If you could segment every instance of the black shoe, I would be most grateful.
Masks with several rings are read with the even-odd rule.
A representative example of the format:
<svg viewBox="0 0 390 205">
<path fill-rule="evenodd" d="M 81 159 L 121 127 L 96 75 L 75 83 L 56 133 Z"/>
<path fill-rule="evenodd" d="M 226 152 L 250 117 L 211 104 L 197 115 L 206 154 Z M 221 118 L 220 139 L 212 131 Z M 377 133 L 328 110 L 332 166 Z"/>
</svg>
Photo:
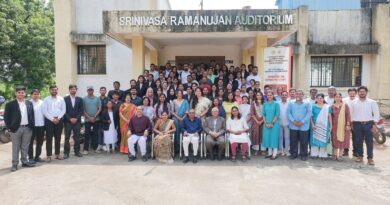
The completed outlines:
<svg viewBox="0 0 390 205">
<path fill-rule="evenodd" d="M 23 163 L 22 166 L 23 167 L 28 168 L 35 167 L 35 165 L 28 162 L 27 163 Z"/>
<path fill-rule="evenodd" d="M 217 159 L 218 161 L 222 161 L 223 159 L 222 155 L 218 155 Z"/>
<path fill-rule="evenodd" d="M 215 160 L 215 158 L 214 154 L 211 154 L 210 156 L 210 160 L 213 161 Z"/>
<path fill-rule="evenodd" d="M 183 163 L 188 163 L 189 161 L 189 157 L 185 157 L 183 161 Z"/>
<path fill-rule="evenodd" d="M 37 159 L 36 157 L 34 161 L 40 163 L 42 163 L 46 161 L 44 160 L 39 157 Z"/>
<path fill-rule="evenodd" d="M 134 156 L 130 156 L 128 160 L 130 162 L 136 160 L 136 157 Z"/>
<path fill-rule="evenodd" d="M 69 154 L 64 154 L 63 158 L 64 160 L 69 158 Z"/>
<path fill-rule="evenodd" d="M 147 157 L 145 156 L 146 155 L 142 156 L 142 161 L 145 162 L 147 161 Z"/>
<path fill-rule="evenodd" d="M 302 162 L 303 161 L 307 161 L 307 157 L 301 157 Z"/>
<path fill-rule="evenodd" d="M 36 161 L 35 160 L 31 158 L 30 160 L 29 158 L 29 163 L 32 164 L 36 164 Z"/>
<path fill-rule="evenodd" d="M 292 155 L 288 158 L 291 159 L 296 159 L 298 157 L 296 155 Z"/>
<path fill-rule="evenodd" d="M 273 155 L 269 155 L 265 156 L 265 158 L 271 158 L 272 156 Z"/>
<path fill-rule="evenodd" d="M 12 165 L 11 170 L 11 172 L 13 172 L 17 171 L 18 167 L 17 169 L 17 165 Z"/>
<path fill-rule="evenodd" d="M 194 156 L 192 161 L 194 162 L 192 163 L 197 163 L 198 161 L 197 162 L 197 158 L 198 157 Z"/>
<path fill-rule="evenodd" d="M 80 152 L 76 152 L 78 153 L 75 153 L 75 156 L 79 157 L 83 157 L 83 156 Z"/>
</svg>

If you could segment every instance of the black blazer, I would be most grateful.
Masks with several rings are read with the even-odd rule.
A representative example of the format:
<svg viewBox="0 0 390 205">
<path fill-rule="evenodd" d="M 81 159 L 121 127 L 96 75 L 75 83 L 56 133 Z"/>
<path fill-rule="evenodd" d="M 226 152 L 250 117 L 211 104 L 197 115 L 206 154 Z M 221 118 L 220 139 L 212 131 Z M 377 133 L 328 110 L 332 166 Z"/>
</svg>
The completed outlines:
<svg viewBox="0 0 390 205">
<path fill-rule="evenodd" d="M 5 108 L 4 115 L 4 119 L 7 129 L 8 129 L 12 132 L 16 132 L 19 128 L 21 123 L 21 112 L 19 106 L 18 100 L 14 100 L 8 103 L 7 103 Z M 35 124 L 34 119 L 35 121 L 34 115 L 34 111 L 32 102 L 25 100 L 25 102 L 27 110 L 28 122 L 28 128 L 29 126 L 32 130 L 33 129 Z"/>
<path fill-rule="evenodd" d="M 105 131 L 109 130 L 110 123 L 109 121 L 111 120 L 109 115 L 108 111 L 104 111 L 103 113 L 102 111 L 101 118 L 102 126 L 103 130 L 107 130 Z"/>
<path fill-rule="evenodd" d="M 78 123 L 81 122 L 81 116 L 83 115 L 84 111 L 84 106 L 83 99 L 80 97 L 75 96 L 75 104 L 73 108 L 70 95 L 63 98 L 65 99 L 64 100 L 66 105 L 66 112 L 64 116 L 64 122 L 66 123 L 70 123 L 70 119 L 73 118 L 77 118 Z"/>
<path fill-rule="evenodd" d="M 143 83 L 142 86 L 142 88 L 140 88 L 140 84 L 138 82 L 136 86 L 137 91 L 137 95 L 140 97 L 146 96 L 145 95 L 148 88 L 148 84 L 147 83 Z"/>
</svg>

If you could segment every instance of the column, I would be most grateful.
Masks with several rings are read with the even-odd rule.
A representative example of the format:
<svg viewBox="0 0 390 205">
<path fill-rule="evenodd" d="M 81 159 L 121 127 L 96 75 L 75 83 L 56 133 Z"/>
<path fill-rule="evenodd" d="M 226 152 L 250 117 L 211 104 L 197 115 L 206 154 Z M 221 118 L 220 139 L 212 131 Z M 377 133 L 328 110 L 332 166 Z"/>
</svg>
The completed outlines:
<svg viewBox="0 0 390 205">
<path fill-rule="evenodd" d="M 156 65 L 158 68 L 159 63 L 158 65 L 158 51 L 156 50 L 150 50 L 150 63 L 152 63 Z M 149 66 L 148 64 L 147 66 Z"/>
<path fill-rule="evenodd" d="M 260 75 L 261 83 L 261 88 L 265 87 L 264 86 L 264 48 L 268 47 L 267 46 L 267 36 L 261 35 L 257 35 L 255 41 L 255 57 L 254 55 L 255 61 L 255 66 L 258 66 L 258 74 Z"/>
<path fill-rule="evenodd" d="M 242 63 L 247 65 L 247 67 L 249 63 L 250 65 L 250 60 L 249 49 L 243 49 L 242 52 Z"/>
<path fill-rule="evenodd" d="M 135 35 L 133 36 L 132 37 L 132 63 L 133 67 L 132 68 L 130 79 L 136 79 L 137 81 L 138 76 L 142 74 L 144 69 L 145 69 L 145 44 L 144 37 L 140 35 Z"/>
<path fill-rule="evenodd" d="M 293 87 L 297 89 L 301 89 L 304 90 L 305 94 L 308 95 L 310 84 L 309 82 L 310 68 L 307 67 L 307 57 L 308 57 L 306 48 L 308 40 L 308 7 L 306 6 L 302 6 L 298 8 L 298 22 L 297 41 L 299 45 L 299 55 L 293 60 L 297 60 L 296 67 L 293 68 L 293 73 L 295 73 L 295 77 L 293 80 Z"/>
<path fill-rule="evenodd" d="M 64 95 L 68 93 L 68 84 L 76 84 L 77 68 L 77 45 L 71 43 L 70 33 L 75 30 L 75 4 L 74 0 L 55 0 L 54 3 L 55 38 L 55 66 L 56 78 L 55 76 L 56 83 L 59 89 L 59 95 Z"/>
</svg>

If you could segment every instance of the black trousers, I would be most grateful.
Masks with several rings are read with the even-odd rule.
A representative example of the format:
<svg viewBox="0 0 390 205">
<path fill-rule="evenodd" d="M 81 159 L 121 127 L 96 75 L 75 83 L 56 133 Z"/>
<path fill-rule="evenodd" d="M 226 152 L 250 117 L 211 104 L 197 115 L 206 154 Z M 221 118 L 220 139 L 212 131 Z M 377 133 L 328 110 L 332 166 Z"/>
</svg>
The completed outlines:
<svg viewBox="0 0 390 205">
<path fill-rule="evenodd" d="M 91 123 L 90 122 L 86 122 L 85 125 L 85 133 L 84 146 L 84 150 L 89 151 L 89 147 L 91 142 L 93 150 L 96 150 L 98 146 L 98 136 L 99 126 L 99 122 Z"/>
<path fill-rule="evenodd" d="M 64 123 L 65 127 L 65 135 L 64 150 L 64 154 L 69 154 L 70 152 L 70 139 L 72 131 L 73 131 L 74 149 L 74 153 L 80 153 L 80 135 L 81 123 L 79 122 L 75 124 L 73 124 L 66 122 L 68 123 Z"/>
<path fill-rule="evenodd" d="M 54 137 L 55 143 L 55 155 L 59 155 L 60 153 L 60 146 L 61 138 L 63 127 L 63 122 L 62 120 L 56 125 L 51 121 L 47 119 L 45 119 L 46 137 L 46 149 L 47 155 L 48 157 L 52 156 L 52 152 L 53 140 Z"/>
<path fill-rule="evenodd" d="M 28 153 L 29 155 L 29 159 L 36 159 L 40 157 L 42 150 L 42 144 L 43 146 L 45 127 L 43 126 L 35 126 L 33 130 Z M 35 158 L 34 155 L 34 147 L 33 149 L 34 139 L 36 142 Z"/>
<path fill-rule="evenodd" d="M 290 152 L 292 156 L 297 157 L 298 155 L 298 142 L 300 148 L 299 155 L 302 157 L 307 157 L 308 153 L 309 134 L 309 131 L 305 131 L 295 130 L 290 129 Z"/>
</svg>

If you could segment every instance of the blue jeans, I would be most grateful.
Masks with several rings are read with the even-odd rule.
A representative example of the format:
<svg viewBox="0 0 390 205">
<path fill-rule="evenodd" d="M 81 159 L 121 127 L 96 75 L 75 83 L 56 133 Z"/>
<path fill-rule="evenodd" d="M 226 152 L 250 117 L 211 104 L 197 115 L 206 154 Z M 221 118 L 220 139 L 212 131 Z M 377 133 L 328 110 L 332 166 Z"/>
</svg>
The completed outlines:
<svg viewBox="0 0 390 205">
<path fill-rule="evenodd" d="M 98 123 L 94 123 L 86 122 L 85 125 L 85 133 L 84 146 L 84 150 L 88 151 L 89 150 L 89 146 L 90 142 L 91 142 L 93 149 L 96 150 L 98 146 L 98 137 L 99 125 Z"/>
<path fill-rule="evenodd" d="M 294 130 L 290 129 L 290 152 L 292 156 L 297 157 L 298 155 L 298 144 L 299 142 L 300 149 L 299 153 L 301 157 L 307 157 L 308 153 L 309 132 L 308 130 L 306 131 Z"/>
<path fill-rule="evenodd" d="M 373 122 L 368 122 L 364 124 L 357 122 L 353 122 L 353 129 L 354 131 L 356 144 L 357 154 L 359 157 L 363 157 L 364 152 L 363 147 L 363 140 L 366 144 L 367 154 L 367 159 L 373 159 L 373 135 L 371 131 L 371 130 L 373 126 Z"/>
</svg>

